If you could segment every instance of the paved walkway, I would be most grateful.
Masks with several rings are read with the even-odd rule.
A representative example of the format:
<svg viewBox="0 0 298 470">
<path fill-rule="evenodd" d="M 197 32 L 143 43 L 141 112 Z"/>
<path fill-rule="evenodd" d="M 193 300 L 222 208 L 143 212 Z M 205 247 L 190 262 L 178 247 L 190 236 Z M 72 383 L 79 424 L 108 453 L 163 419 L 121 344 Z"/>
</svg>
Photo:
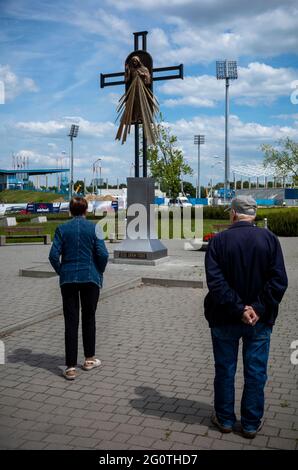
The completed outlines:
<svg viewBox="0 0 298 470">
<path fill-rule="evenodd" d="M 61 296 L 58 284 L 58 276 L 45 279 L 18 276 L 20 269 L 32 268 L 53 271 L 48 262 L 49 246 L 38 244 L 29 244 L 25 246 L 21 244 L 15 245 L 10 244 L 0 248 L 0 333 L 22 325 L 55 315 L 61 310 Z M 145 275 L 157 277 L 192 279 L 202 278 L 204 253 L 196 251 L 184 251 L 184 241 L 168 241 L 167 245 L 169 249 L 170 261 L 156 266 L 115 265 L 109 263 L 105 274 L 103 292 L 107 292 L 112 288 Z M 108 250 L 112 254 L 113 250 L 116 245 L 107 243 Z"/>
<path fill-rule="evenodd" d="M 212 409 L 213 363 L 209 330 L 203 315 L 202 305 L 205 289 L 141 286 L 102 300 L 98 309 L 97 326 L 98 354 L 103 363 L 102 369 L 89 372 L 82 372 L 74 383 L 66 382 L 61 376 L 64 359 L 63 319 L 60 315 L 14 332 L 4 338 L 6 350 L 6 365 L 0 366 L 0 448 L 29 449 L 223 449 L 298 449 L 298 424 L 297 367 L 290 363 L 290 343 L 298 338 L 297 317 L 297 283 L 298 279 L 297 260 L 297 239 L 283 239 L 283 243 L 290 280 L 290 287 L 282 304 L 279 318 L 273 334 L 266 397 L 265 426 L 255 440 L 249 441 L 236 434 L 223 435 L 210 424 L 209 417 Z M 57 278 L 43 279 L 17 278 L 9 268 L 13 263 L 22 268 L 45 261 L 46 247 L 35 245 L 33 256 L 17 247 L 0 249 L 1 275 L 3 271 L 3 258 L 8 266 L 6 282 L 1 279 L 1 317 L 6 316 L 2 305 L 8 305 L 8 314 L 13 322 L 14 310 L 11 304 L 16 297 L 20 309 L 26 314 L 29 291 L 22 286 L 29 285 L 32 307 L 37 313 L 51 302 L 60 302 Z M 113 265 L 109 267 L 112 276 L 136 276 L 145 271 L 161 276 L 196 278 L 201 272 L 204 253 L 180 251 L 175 247 L 171 271 L 167 272 L 166 264 L 150 268 Z M 238 416 L 242 380 L 239 372 L 237 378 L 237 410 Z M 78 360 L 83 359 L 81 346 Z M 45 297 L 40 298 L 40 291 L 45 292 Z"/>
</svg>

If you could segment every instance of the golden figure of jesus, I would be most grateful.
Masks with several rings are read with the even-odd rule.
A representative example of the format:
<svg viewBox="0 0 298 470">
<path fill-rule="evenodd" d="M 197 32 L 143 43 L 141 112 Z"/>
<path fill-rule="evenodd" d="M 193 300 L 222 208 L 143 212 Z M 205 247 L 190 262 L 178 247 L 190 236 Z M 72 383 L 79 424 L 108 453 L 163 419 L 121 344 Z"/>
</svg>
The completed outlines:
<svg viewBox="0 0 298 470">
<path fill-rule="evenodd" d="M 158 103 L 149 87 L 152 80 L 149 70 L 143 64 L 138 56 L 133 56 L 129 62 L 125 67 L 125 82 L 130 84 L 126 93 L 120 98 L 117 110 L 119 116 L 121 115 L 119 128 L 116 137 L 117 140 L 122 140 L 122 144 L 126 141 L 127 135 L 130 131 L 131 125 L 138 123 L 142 124 L 144 129 L 144 133 L 149 145 L 154 144 L 155 140 L 156 130 L 154 122 L 154 116 L 158 111 Z"/>
</svg>

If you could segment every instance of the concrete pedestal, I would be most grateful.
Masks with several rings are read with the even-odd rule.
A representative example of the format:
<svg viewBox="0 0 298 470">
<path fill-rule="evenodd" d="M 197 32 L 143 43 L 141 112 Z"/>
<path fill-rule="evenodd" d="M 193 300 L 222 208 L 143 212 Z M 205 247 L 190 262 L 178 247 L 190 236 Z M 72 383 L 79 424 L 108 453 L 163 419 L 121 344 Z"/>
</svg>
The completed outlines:
<svg viewBox="0 0 298 470">
<path fill-rule="evenodd" d="M 154 224 L 154 211 L 150 210 L 150 205 L 154 204 L 154 178 L 127 178 L 127 203 L 128 211 L 126 233 L 126 238 L 114 251 L 114 263 L 120 262 L 123 263 L 126 261 L 137 260 L 146 264 L 153 261 L 167 256 L 167 249 L 157 237 Z M 138 238 L 132 238 L 131 227 L 134 223 L 139 216 L 138 215 L 129 215 L 129 208 L 136 204 L 141 205 L 142 211 L 140 232 Z"/>
<path fill-rule="evenodd" d="M 45 216 L 39 216 L 34 218 L 33 219 L 32 217 L 31 222 L 36 223 L 47 223 L 47 217 Z"/>
<path fill-rule="evenodd" d="M 17 225 L 16 218 L 14 217 L 7 217 L 5 218 L 0 220 L 0 226 L 9 227 L 13 227 Z"/>
</svg>

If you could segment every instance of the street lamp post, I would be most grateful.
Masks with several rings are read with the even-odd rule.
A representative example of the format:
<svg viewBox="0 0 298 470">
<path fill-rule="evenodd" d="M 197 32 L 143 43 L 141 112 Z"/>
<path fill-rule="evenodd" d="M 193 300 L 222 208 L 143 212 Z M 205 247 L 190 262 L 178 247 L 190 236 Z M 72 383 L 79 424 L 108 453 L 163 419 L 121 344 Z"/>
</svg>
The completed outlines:
<svg viewBox="0 0 298 470">
<path fill-rule="evenodd" d="M 205 136 L 203 135 L 195 135 L 194 138 L 194 144 L 198 146 L 198 170 L 197 185 L 196 194 L 196 198 L 200 198 L 200 145 L 205 143 Z"/>
<path fill-rule="evenodd" d="M 220 158 L 219 156 L 215 155 L 212 157 L 217 160 L 215 161 L 211 166 L 212 171 L 211 174 L 211 189 L 212 205 L 213 203 L 213 177 L 214 173 L 213 170 L 215 166 L 219 164 L 223 164 L 223 162 L 222 160 L 218 160 L 216 159 Z"/>
<path fill-rule="evenodd" d="M 229 84 L 230 86 L 229 80 L 233 80 L 238 78 L 237 65 L 237 61 L 225 60 L 221 61 L 216 61 L 216 75 L 217 79 L 225 79 L 225 87 L 226 91 L 225 96 L 225 170 L 224 193 L 224 202 L 226 202 L 226 194 L 229 187 L 230 171 L 230 166 L 229 143 Z"/>
<path fill-rule="evenodd" d="M 93 176 L 92 185 L 93 195 L 95 192 L 95 175 L 96 173 L 96 178 L 98 174 L 98 167 L 97 163 L 100 162 L 101 162 L 102 158 L 98 158 L 93 164 L 92 166 L 93 170 Z M 99 164 L 100 174 L 100 183 L 101 181 L 101 164 Z M 97 177 L 96 185 L 96 191 L 98 188 L 98 178 Z M 101 188 L 100 190 L 100 195 L 101 193 Z"/>
<path fill-rule="evenodd" d="M 71 199 L 74 190 L 73 171 L 73 139 L 77 137 L 79 129 L 79 126 L 77 125 L 71 125 L 71 127 L 70 131 L 68 135 L 70 137 L 71 147 L 71 169 L 70 167 L 71 172 L 70 179 L 69 198 Z"/>
</svg>

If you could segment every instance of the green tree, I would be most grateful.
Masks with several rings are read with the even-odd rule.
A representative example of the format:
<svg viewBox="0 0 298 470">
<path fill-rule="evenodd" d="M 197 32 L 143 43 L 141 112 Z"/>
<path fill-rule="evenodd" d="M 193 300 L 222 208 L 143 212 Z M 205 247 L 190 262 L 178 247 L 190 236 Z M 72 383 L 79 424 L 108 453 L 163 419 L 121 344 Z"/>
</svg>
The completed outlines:
<svg viewBox="0 0 298 470">
<path fill-rule="evenodd" d="M 277 143 L 279 147 L 274 147 L 268 144 L 262 144 L 261 149 L 264 153 L 264 163 L 263 161 L 265 167 L 272 166 L 280 176 L 286 177 L 292 175 L 294 184 L 298 184 L 298 143 L 288 137 L 284 139 L 280 139 Z"/>
<path fill-rule="evenodd" d="M 160 121 L 162 121 L 162 116 L 160 116 L 160 120 L 157 125 L 157 139 L 156 144 L 148 148 L 147 154 L 148 162 L 150 166 L 151 175 L 160 183 L 161 190 L 172 197 L 177 197 L 180 191 L 181 185 L 181 179 L 183 175 L 190 175 L 194 172 L 184 159 L 183 151 L 177 147 L 177 137 L 171 133 L 170 128 Z"/>
<path fill-rule="evenodd" d="M 196 189 L 191 182 L 183 181 L 183 186 L 184 192 L 186 196 L 195 197 L 196 195 Z"/>
</svg>

